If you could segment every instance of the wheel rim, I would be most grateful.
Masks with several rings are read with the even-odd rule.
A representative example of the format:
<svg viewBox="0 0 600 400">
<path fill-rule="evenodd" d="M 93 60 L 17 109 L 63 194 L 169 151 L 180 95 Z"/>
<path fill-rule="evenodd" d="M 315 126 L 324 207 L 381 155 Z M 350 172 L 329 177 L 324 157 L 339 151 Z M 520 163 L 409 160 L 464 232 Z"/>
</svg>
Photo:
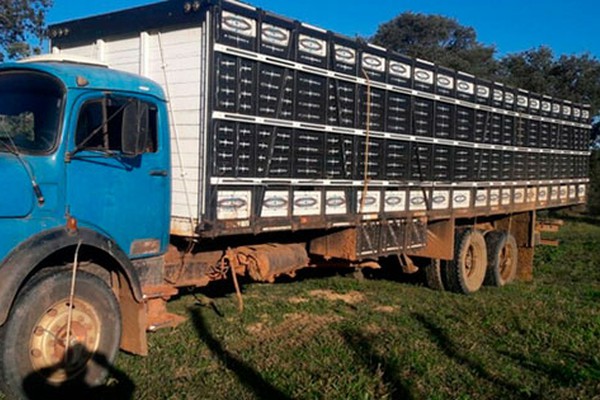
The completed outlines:
<svg viewBox="0 0 600 400">
<path fill-rule="evenodd" d="M 473 246 L 469 246 L 465 256 L 464 264 L 465 268 L 465 272 L 467 277 L 471 277 L 475 272 L 475 268 L 474 264 L 475 262 L 474 257 L 475 259 Z"/>
<path fill-rule="evenodd" d="M 506 281 L 510 276 L 514 260 L 514 256 L 511 247 L 507 245 L 504 245 L 500 252 L 499 259 L 499 263 L 500 275 L 502 280 Z"/>
<path fill-rule="evenodd" d="M 50 307 L 46 310 L 35 325 L 30 337 L 29 356 L 33 369 L 43 376 L 50 383 L 60 383 L 73 378 L 85 371 L 87 363 L 98 348 L 100 340 L 101 322 L 94 308 L 88 303 L 79 299 L 75 299 L 71 308 L 68 299 L 63 299 Z M 66 350 L 67 327 L 70 310 L 72 314 L 69 351 L 67 357 Z"/>
<path fill-rule="evenodd" d="M 460 265 L 463 283 L 464 287 L 460 290 L 466 293 L 473 293 L 479 289 L 485 276 L 485 268 L 487 260 L 487 257 L 485 253 L 485 243 L 483 237 L 476 232 L 473 232 L 471 237 L 467 238 L 468 244 L 464 247 L 460 256 Z"/>
</svg>

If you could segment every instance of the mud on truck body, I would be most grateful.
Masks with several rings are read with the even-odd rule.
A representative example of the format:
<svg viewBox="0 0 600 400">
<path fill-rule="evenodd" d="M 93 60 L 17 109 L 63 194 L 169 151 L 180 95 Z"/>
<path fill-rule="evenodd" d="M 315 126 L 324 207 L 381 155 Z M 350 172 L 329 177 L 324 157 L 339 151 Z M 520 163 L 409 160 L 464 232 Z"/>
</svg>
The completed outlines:
<svg viewBox="0 0 600 400">
<path fill-rule="evenodd" d="M 410 273 L 423 266 L 430 287 L 468 294 L 476 292 L 484 282 L 499 287 L 518 277 L 531 280 L 536 231 L 536 210 L 575 206 L 587 201 L 590 107 L 516 89 L 355 40 L 234 1 L 171 1 L 50 26 L 51 55 L 0 66 L 0 160 L 8 183 L 0 202 L 2 230 L 0 280 L 0 364 L 2 389 L 15 397 L 24 396 L 22 381 L 32 374 L 42 382 L 58 385 L 81 373 L 92 386 L 101 383 L 107 368 L 94 360 L 97 353 L 111 363 L 119 348 L 143 356 L 148 350 L 146 332 L 177 324 L 182 318 L 168 313 L 165 304 L 180 288 L 205 286 L 212 281 L 242 274 L 267 283 L 306 266 L 343 265 L 354 267 L 376 264 L 381 257 L 398 257 L 398 268 Z"/>
</svg>

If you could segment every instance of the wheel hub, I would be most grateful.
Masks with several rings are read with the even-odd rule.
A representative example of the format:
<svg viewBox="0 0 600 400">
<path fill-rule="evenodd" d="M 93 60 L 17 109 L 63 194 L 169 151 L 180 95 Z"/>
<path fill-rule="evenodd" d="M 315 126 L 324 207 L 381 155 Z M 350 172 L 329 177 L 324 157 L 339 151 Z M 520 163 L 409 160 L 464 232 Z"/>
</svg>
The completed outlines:
<svg viewBox="0 0 600 400">
<path fill-rule="evenodd" d="M 466 275 L 470 277 L 474 272 L 474 254 L 472 246 L 469 246 L 469 247 L 466 254 L 464 264 L 466 272 Z"/>
<path fill-rule="evenodd" d="M 66 381 L 78 375 L 83 372 L 93 353 L 98 349 L 101 329 L 100 319 L 93 308 L 88 303 L 76 298 L 71 306 L 67 298 L 54 304 L 46 310 L 35 325 L 30 337 L 29 356 L 33 369 L 44 376 L 50 383 L 58 383 Z M 71 311 L 71 323 L 69 351 L 66 352 L 67 329 L 69 313 Z"/>
<path fill-rule="evenodd" d="M 512 266 L 513 262 L 513 256 L 511 250 L 509 246 L 504 246 L 500 253 L 500 258 L 499 262 L 500 274 L 503 279 L 507 279 L 511 271 Z"/>
</svg>

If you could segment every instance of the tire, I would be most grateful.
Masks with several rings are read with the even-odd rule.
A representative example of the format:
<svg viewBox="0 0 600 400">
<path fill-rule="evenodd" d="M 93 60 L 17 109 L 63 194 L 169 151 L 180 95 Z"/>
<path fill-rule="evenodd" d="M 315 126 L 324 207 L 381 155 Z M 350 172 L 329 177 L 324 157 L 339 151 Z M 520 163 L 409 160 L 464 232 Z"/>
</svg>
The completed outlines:
<svg viewBox="0 0 600 400">
<path fill-rule="evenodd" d="M 71 283 L 71 271 L 48 270 L 36 275 L 22 288 L 14 304 L 8 319 L 0 331 L 0 386 L 9 398 L 56 398 L 77 393 L 88 393 L 103 383 L 119 349 L 121 333 L 121 317 L 118 303 L 112 291 L 102 279 L 84 271 L 78 271 L 72 308 L 69 303 Z M 69 308 L 72 315 L 70 349 L 65 365 L 65 345 Z"/>
<path fill-rule="evenodd" d="M 488 256 L 488 264 L 484 283 L 490 286 L 501 287 L 513 281 L 516 275 L 518 263 L 518 248 L 514 236 L 508 233 L 496 231 L 491 231 L 485 237 Z"/>
<path fill-rule="evenodd" d="M 481 232 L 475 230 L 467 229 L 457 233 L 455 241 L 454 260 L 448 264 L 446 271 L 447 289 L 454 292 L 464 294 L 471 294 L 479 290 L 483 283 L 486 274 L 487 260 L 487 250 L 485 240 Z"/>
<path fill-rule="evenodd" d="M 446 290 L 445 289 L 444 276 L 446 265 L 445 267 L 446 262 L 439 259 L 430 259 L 430 262 L 423 268 L 425 276 L 426 286 L 433 290 L 442 291 Z"/>
</svg>

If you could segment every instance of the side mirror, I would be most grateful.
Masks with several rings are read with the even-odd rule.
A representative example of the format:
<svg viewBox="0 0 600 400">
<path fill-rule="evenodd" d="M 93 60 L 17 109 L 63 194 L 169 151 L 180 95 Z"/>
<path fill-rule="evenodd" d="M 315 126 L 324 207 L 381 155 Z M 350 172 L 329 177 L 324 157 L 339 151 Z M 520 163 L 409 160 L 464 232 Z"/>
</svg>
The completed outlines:
<svg viewBox="0 0 600 400">
<path fill-rule="evenodd" d="M 136 99 L 132 99 L 128 105 L 123 109 L 123 113 L 121 135 L 121 150 L 123 154 L 130 157 L 134 157 L 144 153 L 146 149 L 149 135 L 149 104 Z"/>
</svg>

